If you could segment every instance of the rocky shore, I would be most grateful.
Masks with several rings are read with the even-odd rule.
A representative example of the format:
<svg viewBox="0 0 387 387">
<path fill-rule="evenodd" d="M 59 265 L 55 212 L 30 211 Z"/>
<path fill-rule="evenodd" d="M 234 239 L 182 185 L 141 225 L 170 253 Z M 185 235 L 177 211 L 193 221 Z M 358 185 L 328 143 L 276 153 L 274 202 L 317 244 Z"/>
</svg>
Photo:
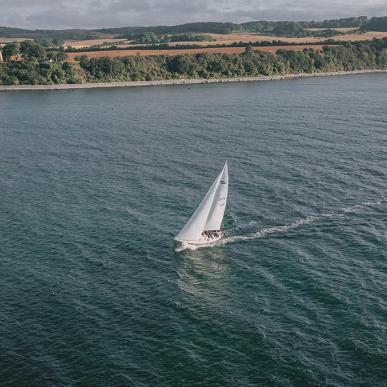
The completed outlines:
<svg viewBox="0 0 387 387">
<path fill-rule="evenodd" d="M 281 80 L 303 78 L 328 76 L 361 74 L 376 73 L 387 73 L 387 70 L 380 70 L 375 69 L 371 70 L 343 71 L 336 72 L 314 73 L 307 73 L 291 74 L 280 76 L 268 76 L 246 77 L 224 78 L 217 79 L 213 78 L 209 79 L 182 79 L 166 80 L 144 81 L 111 82 L 103 83 L 66 84 L 38 85 L 0 85 L 0 91 L 17 91 L 34 90 L 38 91 L 49 90 L 85 89 L 98 88 L 128 87 L 151 86 L 174 85 L 188 85 L 197 84 L 218 83 L 241 82 L 264 81 Z"/>
</svg>

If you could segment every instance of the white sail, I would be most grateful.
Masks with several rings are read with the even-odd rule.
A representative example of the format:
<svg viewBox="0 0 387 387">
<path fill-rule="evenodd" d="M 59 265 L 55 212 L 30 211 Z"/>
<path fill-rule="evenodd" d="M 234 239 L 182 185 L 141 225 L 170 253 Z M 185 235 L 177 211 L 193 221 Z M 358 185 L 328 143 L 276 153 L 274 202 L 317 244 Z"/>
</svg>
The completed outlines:
<svg viewBox="0 0 387 387">
<path fill-rule="evenodd" d="M 222 171 L 218 176 L 196 210 L 183 228 L 178 234 L 175 238 L 175 240 L 184 242 L 189 241 L 195 241 L 199 240 L 205 228 L 207 222 L 214 203 L 214 200 L 217 195 L 219 186 L 221 181 L 225 174 L 227 175 L 227 162 Z M 228 177 L 227 179 L 227 185 L 228 183 Z M 216 215 L 216 219 L 219 217 Z M 217 214 L 219 211 L 216 211 Z M 223 218 L 223 212 L 222 215 Z"/>
<path fill-rule="evenodd" d="M 226 206 L 228 191 L 228 172 L 227 161 L 220 176 L 220 177 L 218 186 L 214 196 L 213 203 L 210 211 L 205 225 L 204 230 L 220 230 Z"/>
</svg>

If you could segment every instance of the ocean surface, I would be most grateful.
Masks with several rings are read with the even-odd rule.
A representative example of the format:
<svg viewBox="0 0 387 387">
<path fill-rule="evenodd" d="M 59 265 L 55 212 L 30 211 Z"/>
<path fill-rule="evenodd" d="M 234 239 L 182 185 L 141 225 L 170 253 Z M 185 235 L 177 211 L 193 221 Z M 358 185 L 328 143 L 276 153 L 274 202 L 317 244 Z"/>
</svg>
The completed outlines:
<svg viewBox="0 0 387 387">
<path fill-rule="evenodd" d="M 267 82 L 116 89 L 0 93 L 0 386 L 387 386 L 387 74 L 370 74 Z M 206 192 L 228 158 L 230 174 L 230 195 L 224 223 L 228 235 L 222 244 L 207 249 L 177 251 L 173 239 Z"/>
</svg>

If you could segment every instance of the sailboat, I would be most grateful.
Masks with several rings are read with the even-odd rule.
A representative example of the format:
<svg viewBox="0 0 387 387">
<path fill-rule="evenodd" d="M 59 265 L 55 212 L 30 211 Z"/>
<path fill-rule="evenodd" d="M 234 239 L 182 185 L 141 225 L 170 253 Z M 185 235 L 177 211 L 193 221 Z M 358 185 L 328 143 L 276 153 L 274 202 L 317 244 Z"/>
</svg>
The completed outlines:
<svg viewBox="0 0 387 387">
<path fill-rule="evenodd" d="M 221 227 L 225 211 L 228 193 L 228 166 L 226 161 L 222 170 L 219 174 L 196 210 L 185 225 L 174 239 L 179 242 L 185 247 L 192 247 L 196 248 L 212 244 L 224 237 L 224 232 Z"/>
</svg>

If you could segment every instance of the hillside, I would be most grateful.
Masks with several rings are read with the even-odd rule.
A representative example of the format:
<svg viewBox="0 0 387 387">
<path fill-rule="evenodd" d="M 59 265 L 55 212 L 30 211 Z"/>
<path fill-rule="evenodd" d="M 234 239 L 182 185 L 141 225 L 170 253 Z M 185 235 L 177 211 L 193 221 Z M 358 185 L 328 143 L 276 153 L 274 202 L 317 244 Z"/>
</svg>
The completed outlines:
<svg viewBox="0 0 387 387">
<path fill-rule="evenodd" d="M 387 31 L 387 17 L 377 17 L 367 18 L 366 16 L 356 17 L 318 21 L 302 21 L 298 22 L 278 21 L 254 21 L 237 24 L 238 23 L 204 22 L 190 23 L 172 26 L 134 27 L 107 28 L 97 29 L 82 29 L 48 30 L 40 29 L 34 30 L 22 29 L 11 27 L 0 27 L 0 37 L 7 38 L 20 38 L 77 40 L 116 37 L 130 37 L 140 33 L 151 32 L 158 34 L 212 33 L 223 34 L 227 34 L 235 32 L 257 32 L 274 34 L 272 36 L 308 36 L 311 34 L 305 29 L 312 28 L 321 28 L 325 29 L 344 28 L 356 28 L 366 31 Z"/>
</svg>

